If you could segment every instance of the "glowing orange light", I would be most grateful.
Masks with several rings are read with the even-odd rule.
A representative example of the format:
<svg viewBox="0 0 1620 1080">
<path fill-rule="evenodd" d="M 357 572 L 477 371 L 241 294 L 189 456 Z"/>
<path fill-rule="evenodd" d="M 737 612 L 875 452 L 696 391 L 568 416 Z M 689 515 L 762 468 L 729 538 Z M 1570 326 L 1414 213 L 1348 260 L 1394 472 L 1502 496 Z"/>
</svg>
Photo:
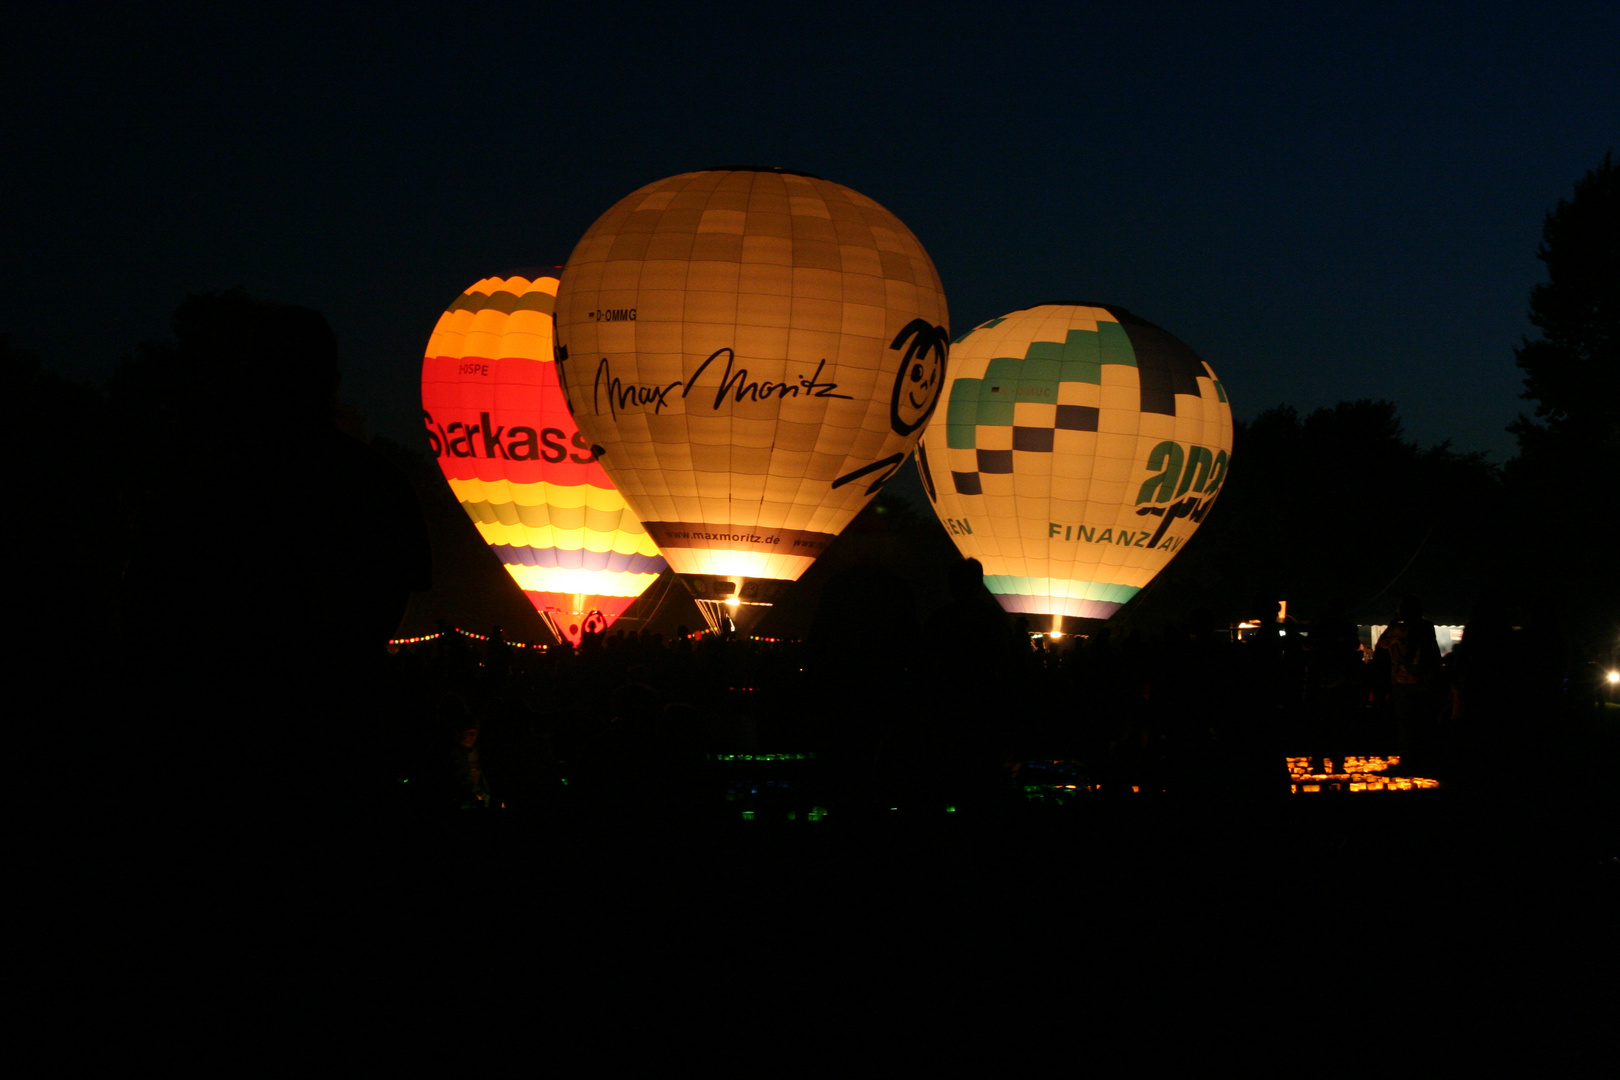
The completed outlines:
<svg viewBox="0 0 1620 1080">
<path fill-rule="evenodd" d="M 1310 757 L 1287 757 L 1286 761 L 1291 783 L 1293 793 L 1344 790 L 1352 792 L 1391 790 L 1427 790 L 1440 787 L 1439 782 L 1431 778 L 1385 776 L 1379 775 L 1401 763 L 1398 755 L 1385 757 L 1346 755 L 1341 771 L 1335 771 L 1333 759 L 1324 758 L 1322 770 L 1313 769 Z"/>
<path fill-rule="evenodd" d="M 894 215 L 863 195 L 836 183 L 781 170 L 736 168 L 688 173 L 649 184 L 616 203 L 593 224 L 573 250 L 556 293 L 558 364 L 575 419 L 592 445 L 604 448 L 600 461 L 714 628 L 731 616 L 745 630 L 817 558 L 909 456 L 942 394 L 949 337 L 945 299 L 937 272 L 921 244 Z"/>
<path fill-rule="evenodd" d="M 602 470 L 597 448 L 582 436 L 569 413 L 559 381 L 553 346 L 553 314 L 558 278 L 513 276 L 480 280 L 455 299 L 437 322 L 425 352 L 421 386 L 427 440 L 457 499 L 520 588 L 560 640 L 578 642 L 582 615 L 597 610 L 611 624 L 666 566 L 655 545 Z"/>
</svg>

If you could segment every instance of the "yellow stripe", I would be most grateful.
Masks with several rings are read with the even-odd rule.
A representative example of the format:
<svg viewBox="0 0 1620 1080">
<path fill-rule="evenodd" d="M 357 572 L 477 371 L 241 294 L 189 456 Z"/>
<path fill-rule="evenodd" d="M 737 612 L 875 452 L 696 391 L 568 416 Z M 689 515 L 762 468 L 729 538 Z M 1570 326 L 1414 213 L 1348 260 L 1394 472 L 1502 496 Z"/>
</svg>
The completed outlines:
<svg viewBox="0 0 1620 1080">
<path fill-rule="evenodd" d="M 498 359 L 501 351 L 501 343 L 509 318 L 506 313 L 493 309 L 486 309 L 471 313 L 459 312 L 453 314 L 467 316 L 466 331 L 461 346 L 462 352 L 453 355 Z"/>
<path fill-rule="evenodd" d="M 639 596 L 659 575 L 652 574 L 615 573 L 577 569 L 549 568 L 507 565 L 507 569 L 519 586 L 526 591 L 564 593 L 578 593 L 607 596 Z"/>
<path fill-rule="evenodd" d="M 588 484 L 562 485 L 543 481 L 529 484 L 514 483 L 506 480 L 490 481 L 474 479 L 454 479 L 449 482 L 459 502 L 514 503 L 521 506 L 553 506 L 561 508 L 575 508 L 586 506 L 598 511 L 618 511 L 627 506 L 617 490 L 599 488 Z"/>
<path fill-rule="evenodd" d="M 426 355 L 430 357 L 450 356 L 454 357 L 479 356 L 494 359 L 516 356 L 545 361 L 552 360 L 552 318 L 542 312 L 520 309 L 508 315 L 497 308 L 484 308 L 475 312 L 459 308 L 443 312 L 431 334 Z M 501 290 L 520 296 L 536 292 L 556 297 L 557 279 L 544 277 L 532 281 L 522 277 L 483 279 L 462 293 L 458 300 L 476 293 L 490 295 Z M 502 339 L 509 334 L 514 338 L 503 350 Z"/>
<path fill-rule="evenodd" d="M 551 315 L 527 310 L 517 310 L 510 315 L 504 329 L 500 358 L 521 358 L 542 362 L 553 362 L 555 358 L 553 322 Z"/>
<path fill-rule="evenodd" d="M 582 549 L 598 552 L 613 551 L 628 554 L 659 555 L 658 548 L 646 533 L 631 533 L 621 530 L 609 533 L 588 529 L 559 529 L 552 526 L 531 527 L 520 524 L 479 523 L 475 525 L 488 544 L 520 547 Z"/>
<path fill-rule="evenodd" d="M 426 355 L 430 357 L 452 357 L 459 358 L 468 355 L 464 348 L 466 336 L 473 323 L 474 314 L 463 310 L 443 313 L 437 322 L 428 344 Z"/>
</svg>

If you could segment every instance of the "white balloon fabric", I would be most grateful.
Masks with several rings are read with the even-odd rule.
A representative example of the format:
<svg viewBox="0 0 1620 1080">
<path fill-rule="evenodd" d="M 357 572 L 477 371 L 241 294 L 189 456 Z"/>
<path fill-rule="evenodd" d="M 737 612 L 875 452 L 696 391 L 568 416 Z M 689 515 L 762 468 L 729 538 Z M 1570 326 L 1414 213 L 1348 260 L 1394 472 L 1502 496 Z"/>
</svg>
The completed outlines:
<svg viewBox="0 0 1620 1080">
<path fill-rule="evenodd" d="M 575 420 L 591 443 L 602 448 L 601 465 L 714 624 L 724 614 L 746 626 L 747 607 L 768 604 L 813 561 L 908 457 L 942 393 L 949 338 L 946 302 L 936 270 L 922 245 L 893 214 L 863 195 L 830 181 L 781 170 L 719 169 L 685 174 L 648 185 L 612 206 L 579 241 L 562 274 L 555 307 L 559 365 Z"/>
<path fill-rule="evenodd" d="M 993 319 L 971 330 L 952 346 L 947 409 L 925 432 L 917 462 L 934 509 L 964 556 L 982 561 L 987 585 L 1006 611 L 1049 618 L 1051 630 L 1073 629 L 1066 619 L 1108 619 L 1170 561 L 1206 516 L 1227 475 L 1234 429 L 1225 389 L 1208 365 L 1176 337 L 1115 305 L 1046 304 Z"/>
</svg>

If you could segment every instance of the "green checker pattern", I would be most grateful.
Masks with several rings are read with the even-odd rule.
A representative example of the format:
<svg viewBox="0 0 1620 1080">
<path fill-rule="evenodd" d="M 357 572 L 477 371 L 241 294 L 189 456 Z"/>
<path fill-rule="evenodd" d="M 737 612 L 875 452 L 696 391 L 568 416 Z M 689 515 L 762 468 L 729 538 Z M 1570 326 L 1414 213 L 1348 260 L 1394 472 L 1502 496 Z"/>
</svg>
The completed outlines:
<svg viewBox="0 0 1620 1080">
<path fill-rule="evenodd" d="M 1038 340 L 1029 344 L 1023 356 L 991 358 L 981 378 L 958 377 L 951 383 L 946 414 L 946 442 L 950 449 L 977 450 L 979 427 L 1013 427 L 1017 402 L 1057 403 L 1060 383 L 1068 382 L 1100 385 L 1102 366 L 1108 364 L 1137 367 L 1137 355 L 1124 328 L 1117 322 L 1099 322 L 1097 330 L 1070 329 L 1062 342 Z M 952 473 L 953 482 L 960 494 L 981 494 L 981 472 L 1011 472 L 1011 458 L 1009 452 L 981 452 L 979 470 Z M 1053 442 L 1049 435 L 1018 429 L 1014 448 L 1050 452 Z M 1074 410 L 1060 409 L 1058 426 L 1095 430 L 1095 414 L 1087 421 L 1074 418 Z M 984 329 L 1002 320 L 994 320 L 975 329 Z"/>
</svg>

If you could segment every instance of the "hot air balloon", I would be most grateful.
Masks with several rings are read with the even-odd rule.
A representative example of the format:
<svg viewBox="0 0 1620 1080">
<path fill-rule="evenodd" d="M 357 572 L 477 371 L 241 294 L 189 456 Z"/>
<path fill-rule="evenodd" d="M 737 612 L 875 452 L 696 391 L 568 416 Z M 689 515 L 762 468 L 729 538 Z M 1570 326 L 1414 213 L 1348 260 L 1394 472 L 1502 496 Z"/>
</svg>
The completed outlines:
<svg viewBox="0 0 1620 1080">
<path fill-rule="evenodd" d="M 518 585 L 561 640 L 578 641 L 587 615 L 599 611 L 609 624 L 635 600 L 667 565 L 600 466 L 596 451 L 571 420 L 558 380 L 554 356 L 552 314 L 559 280 L 551 276 L 514 276 L 481 280 L 461 294 L 440 317 L 428 344 L 422 374 L 423 409 L 429 443 L 457 498 Z"/>
<path fill-rule="evenodd" d="M 952 369 L 945 416 L 928 427 L 918 454 L 918 468 L 936 512 L 963 554 L 984 564 L 986 585 L 1007 611 L 1049 618 L 1052 631 L 1083 627 L 1073 619 L 1107 619 L 1171 560 L 1206 516 L 1227 475 L 1234 431 L 1226 391 L 1209 366 L 1179 339 L 1115 305 L 1044 304 L 990 320 L 965 334 L 951 348 Z"/>
<path fill-rule="evenodd" d="M 921 244 L 891 212 L 847 187 L 796 172 L 736 168 L 682 174 L 644 187 L 609 209 L 579 241 L 563 273 L 556 306 L 559 365 L 576 421 L 592 443 L 606 448 L 600 462 L 717 629 L 727 617 L 745 629 L 829 544 L 909 455 L 942 393 L 948 340 L 947 306 L 935 268 Z"/>
</svg>

